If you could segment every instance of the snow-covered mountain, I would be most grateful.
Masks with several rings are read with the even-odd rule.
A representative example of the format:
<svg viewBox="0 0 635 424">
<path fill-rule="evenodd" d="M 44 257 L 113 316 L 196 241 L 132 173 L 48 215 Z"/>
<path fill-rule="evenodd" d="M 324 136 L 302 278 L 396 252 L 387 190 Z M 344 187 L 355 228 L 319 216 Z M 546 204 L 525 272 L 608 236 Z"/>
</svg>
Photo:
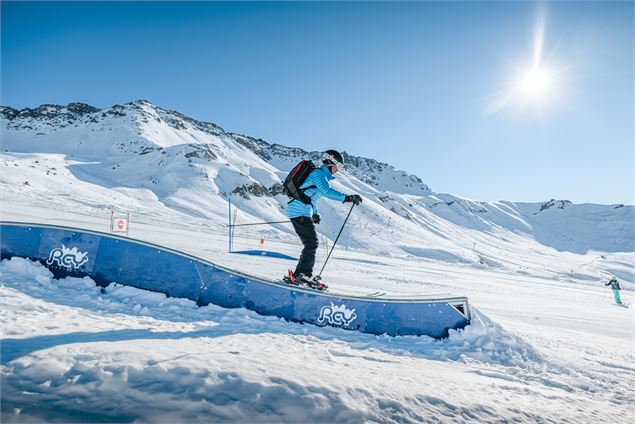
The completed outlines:
<svg viewBox="0 0 635 424">
<path fill-rule="evenodd" d="M 238 222 L 283 221 L 288 198 L 281 193 L 281 182 L 289 170 L 302 158 L 318 160 L 320 152 L 268 143 L 264 140 L 226 131 L 216 124 L 198 121 L 177 112 L 164 109 L 142 100 L 102 109 L 80 103 L 64 105 L 42 105 L 32 110 L 0 106 L 1 164 L 0 184 L 3 202 L 37 204 L 51 208 L 72 208 L 90 213 L 111 208 L 130 211 L 139 216 L 174 222 L 190 222 L 211 227 L 227 224 L 229 199 L 238 210 Z M 606 259 L 606 254 L 616 254 L 610 265 L 596 268 L 584 278 L 595 279 L 603 272 L 612 272 L 629 281 L 633 279 L 622 253 L 630 258 L 635 250 L 635 207 L 627 205 L 574 204 L 565 200 L 548 200 L 542 203 L 482 202 L 434 192 L 419 177 L 396 169 L 388 164 L 344 152 L 347 167 L 334 181 L 335 188 L 346 193 L 361 193 L 365 202 L 354 211 L 340 242 L 344 246 L 378 254 L 409 255 L 479 267 L 512 267 L 520 272 L 529 268 L 565 274 L 572 270 L 558 269 L 558 255 L 593 255 Z M 319 230 L 333 240 L 350 206 L 324 200 L 319 204 L 323 220 Z M 274 225 L 262 231 L 274 237 L 294 239 L 289 226 Z M 339 146 L 323 145 L 320 150 Z"/>
</svg>

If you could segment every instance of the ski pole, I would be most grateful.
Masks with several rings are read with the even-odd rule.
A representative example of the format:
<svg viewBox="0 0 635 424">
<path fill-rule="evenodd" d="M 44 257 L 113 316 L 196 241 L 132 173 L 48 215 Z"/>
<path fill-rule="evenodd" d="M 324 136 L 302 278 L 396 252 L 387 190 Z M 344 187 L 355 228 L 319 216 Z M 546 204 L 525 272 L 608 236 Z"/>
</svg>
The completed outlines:
<svg viewBox="0 0 635 424">
<path fill-rule="evenodd" d="M 228 225 L 228 227 L 237 227 L 246 226 L 261 225 L 278 224 L 287 223 L 291 223 L 290 219 L 285 221 L 276 221 L 262 222 L 256 223 L 236 224 L 231 225 L 233 224 Z"/>
<path fill-rule="evenodd" d="M 321 275 L 333 251 L 342 232 L 353 209 L 355 205 L 355 203 L 353 203 L 343 224 L 332 246 L 320 272 L 318 275 L 318 278 L 321 278 Z"/>
</svg>

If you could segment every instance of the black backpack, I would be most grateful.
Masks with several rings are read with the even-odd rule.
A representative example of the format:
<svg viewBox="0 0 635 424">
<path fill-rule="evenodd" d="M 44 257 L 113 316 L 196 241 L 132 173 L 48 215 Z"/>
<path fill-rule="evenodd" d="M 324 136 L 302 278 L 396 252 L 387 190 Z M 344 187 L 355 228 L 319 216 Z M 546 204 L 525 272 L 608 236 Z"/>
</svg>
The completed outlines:
<svg viewBox="0 0 635 424">
<path fill-rule="evenodd" d="M 305 204 L 311 204 L 311 198 L 303 192 L 312 188 L 316 188 L 315 184 L 302 189 L 301 186 L 312 171 L 316 169 L 316 167 L 312 161 L 307 160 L 303 160 L 292 169 L 285 179 L 283 186 L 283 192 L 288 196 L 292 198 L 289 203 L 294 200 L 298 200 Z"/>
</svg>

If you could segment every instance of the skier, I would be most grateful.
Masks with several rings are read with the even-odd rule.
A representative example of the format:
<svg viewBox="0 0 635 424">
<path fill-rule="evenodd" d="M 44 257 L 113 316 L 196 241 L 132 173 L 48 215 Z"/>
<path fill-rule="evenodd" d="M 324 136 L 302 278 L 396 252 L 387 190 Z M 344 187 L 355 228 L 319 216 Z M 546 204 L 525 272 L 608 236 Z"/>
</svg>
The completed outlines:
<svg viewBox="0 0 635 424">
<path fill-rule="evenodd" d="M 614 297 L 616 303 L 621 305 L 622 303 L 620 296 L 620 293 L 619 293 L 621 289 L 618 280 L 613 275 L 609 282 L 606 283 L 605 286 L 609 286 L 610 285 L 613 291 Z"/>
<path fill-rule="evenodd" d="M 362 202 L 361 196 L 356 194 L 346 195 L 330 187 L 329 181 L 333 180 L 336 173 L 343 168 L 343 157 L 337 150 L 326 150 L 322 156 L 322 165 L 310 172 L 300 187 L 301 191 L 310 199 L 310 204 L 306 204 L 297 199 L 292 200 L 289 204 L 287 212 L 295 230 L 303 245 L 303 249 L 294 273 L 290 269 L 288 275 L 284 279 L 287 283 L 296 284 L 305 284 L 323 290 L 326 286 L 312 278 L 315 256 L 319 244 L 315 226 L 320 223 L 321 218 L 317 208 L 317 202 L 323 196 L 333 200 L 356 205 Z"/>
</svg>

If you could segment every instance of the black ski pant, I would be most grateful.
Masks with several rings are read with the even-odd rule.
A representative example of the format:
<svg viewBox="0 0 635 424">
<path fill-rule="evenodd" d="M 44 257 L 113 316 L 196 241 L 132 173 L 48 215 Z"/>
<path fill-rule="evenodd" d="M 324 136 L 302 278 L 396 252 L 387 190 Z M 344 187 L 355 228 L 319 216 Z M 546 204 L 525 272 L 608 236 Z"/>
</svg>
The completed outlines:
<svg viewBox="0 0 635 424">
<path fill-rule="evenodd" d="M 295 275 L 302 273 L 310 277 L 312 276 L 316 253 L 318 246 L 318 239 L 314 224 L 311 218 L 307 217 L 299 217 L 291 219 L 292 224 L 304 247 L 301 253 L 300 258 L 295 271 Z"/>
</svg>

